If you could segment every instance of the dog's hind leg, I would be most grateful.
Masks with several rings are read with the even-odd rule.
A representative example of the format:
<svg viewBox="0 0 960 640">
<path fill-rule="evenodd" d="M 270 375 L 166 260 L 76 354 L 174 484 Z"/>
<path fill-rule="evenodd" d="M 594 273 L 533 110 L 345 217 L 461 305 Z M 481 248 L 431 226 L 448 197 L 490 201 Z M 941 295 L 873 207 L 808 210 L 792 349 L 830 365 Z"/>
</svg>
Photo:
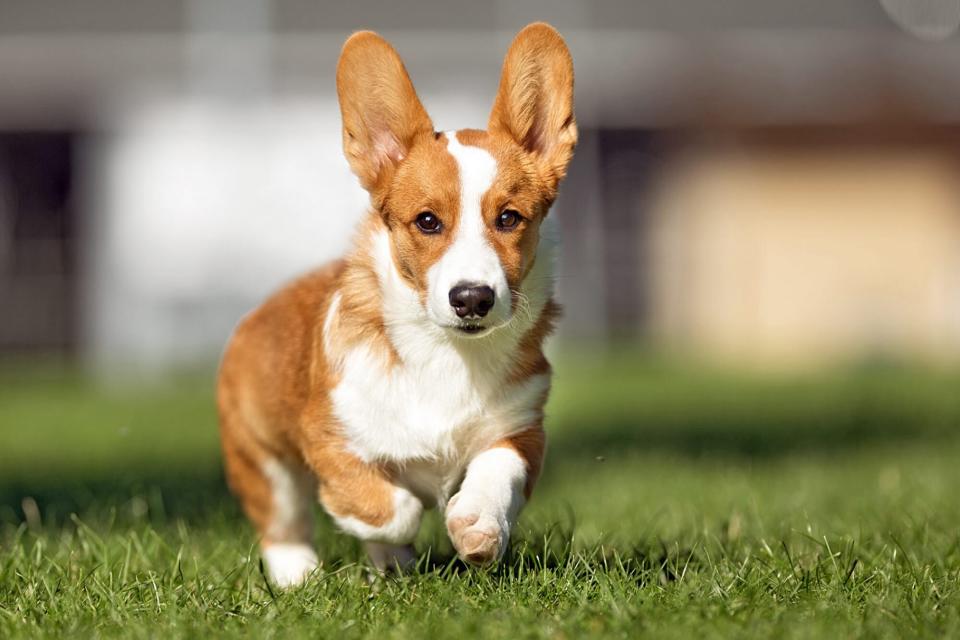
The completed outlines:
<svg viewBox="0 0 960 640">
<path fill-rule="evenodd" d="M 271 450 L 257 439 L 233 408 L 221 403 L 221 431 L 227 479 L 232 491 L 239 499 L 244 511 L 259 532 L 262 554 L 270 577 L 278 586 L 287 587 L 299 584 L 318 566 L 318 559 L 312 544 L 313 506 L 316 501 L 316 481 L 305 465 L 289 454 L 283 455 Z"/>
</svg>

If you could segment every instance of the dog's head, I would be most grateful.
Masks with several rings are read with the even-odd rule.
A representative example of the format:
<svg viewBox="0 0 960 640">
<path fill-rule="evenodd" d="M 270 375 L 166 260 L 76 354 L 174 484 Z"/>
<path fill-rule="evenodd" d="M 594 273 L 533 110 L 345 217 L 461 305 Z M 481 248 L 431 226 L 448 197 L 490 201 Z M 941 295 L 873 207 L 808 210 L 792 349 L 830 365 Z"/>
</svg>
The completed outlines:
<svg viewBox="0 0 960 640">
<path fill-rule="evenodd" d="M 571 56 L 561 36 L 550 26 L 539 22 L 520 31 L 508 50 L 487 130 L 436 132 L 395 49 L 372 31 L 354 34 L 344 45 L 337 71 L 337 86 L 343 122 L 343 143 L 346 156 L 388 231 L 391 257 L 398 274 L 418 296 L 429 320 L 457 335 L 481 336 L 511 321 L 523 283 L 535 263 L 542 224 L 570 160 L 578 136 L 573 113 L 573 72 Z"/>
</svg>

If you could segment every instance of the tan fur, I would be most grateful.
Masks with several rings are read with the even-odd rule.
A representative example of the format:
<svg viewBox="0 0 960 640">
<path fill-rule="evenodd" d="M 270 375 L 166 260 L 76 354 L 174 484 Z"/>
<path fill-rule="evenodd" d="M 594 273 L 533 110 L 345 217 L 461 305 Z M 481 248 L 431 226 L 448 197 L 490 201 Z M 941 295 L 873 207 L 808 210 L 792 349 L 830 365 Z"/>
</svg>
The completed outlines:
<svg viewBox="0 0 960 640">
<path fill-rule="evenodd" d="M 447 250 L 457 224 L 460 201 L 458 168 L 454 159 L 446 150 L 446 140 L 436 135 L 422 140 L 410 150 L 409 155 L 391 178 L 390 189 L 384 197 L 380 212 L 384 222 L 390 230 L 393 243 L 393 257 L 398 271 L 410 285 L 422 293 L 426 290 L 426 272 Z M 423 211 L 431 211 L 441 220 L 445 228 L 441 233 L 432 235 L 424 234 L 416 228 L 416 217 Z"/>
<path fill-rule="evenodd" d="M 564 176 L 578 138 L 573 109 L 573 67 L 569 52 L 560 35 L 549 24 L 535 23 L 524 28 L 513 41 L 506 56 L 497 96 L 487 127 L 492 132 L 503 132 L 528 151 L 533 153 L 543 172 L 555 187 Z"/>
<path fill-rule="evenodd" d="M 345 155 L 364 187 L 377 199 L 384 191 L 384 182 L 416 142 L 433 134 L 433 125 L 417 96 L 401 59 L 392 46 L 374 32 L 357 32 L 349 38 L 343 48 L 337 70 L 337 88 L 343 123 L 343 140 Z"/>
<path fill-rule="evenodd" d="M 400 359 L 386 332 L 381 294 L 371 245 L 376 234 L 387 229 L 395 268 L 414 289 L 426 293 L 426 271 L 444 254 L 459 221 L 458 166 L 433 127 L 395 50 L 376 34 L 361 31 L 346 41 L 336 75 L 341 105 L 345 156 L 371 196 L 372 210 L 360 227 L 354 247 L 347 257 L 299 279 L 279 291 L 239 324 L 226 350 L 219 375 L 218 398 L 222 439 L 228 482 L 266 542 L 309 542 L 309 522 L 296 522 L 281 531 L 271 525 L 278 508 L 264 466 L 268 460 L 278 461 L 295 474 L 307 473 L 319 481 L 319 498 L 329 512 L 378 527 L 392 519 L 394 478 L 388 464 L 365 463 L 349 452 L 341 427 L 332 411 L 330 392 L 338 385 L 338 362 L 354 346 L 364 343 L 381 355 L 386 370 Z M 532 267 L 539 237 L 539 226 L 553 200 L 577 136 L 572 114 L 572 69 L 566 47 L 551 27 L 538 23 L 521 32 L 507 56 L 500 88 L 490 121 L 490 131 L 459 131 L 460 144 L 483 147 L 498 161 L 497 180 L 482 202 L 482 214 L 491 226 L 488 238 L 500 257 L 512 290 L 516 291 Z M 515 363 L 509 383 L 519 383 L 531 376 L 550 372 L 541 348 L 560 310 L 552 300 L 510 358 Z M 526 462 L 529 471 L 526 494 L 531 492 L 541 467 L 545 438 L 540 424 L 489 446 L 513 448 Z M 504 208 L 516 209 L 526 218 L 521 227 L 507 234 L 492 228 L 493 221 Z M 417 214 L 432 210 L 444 223 L 444 233 L 426 236 L 414 227 Z M 339 308 L 324 329 L 331 303 L 339 293 Z"/>
<path fill-rule="evenodd" d="M 526 485 L 524 489 L 525 497 L 529 499 L 541 472 L 545 452 L 546 436 L 541 424 L 537 425 L 493 444 L 493 447 L 504 447 L 512 449 L 525 461 L 528 475 Z"/>
</svg>

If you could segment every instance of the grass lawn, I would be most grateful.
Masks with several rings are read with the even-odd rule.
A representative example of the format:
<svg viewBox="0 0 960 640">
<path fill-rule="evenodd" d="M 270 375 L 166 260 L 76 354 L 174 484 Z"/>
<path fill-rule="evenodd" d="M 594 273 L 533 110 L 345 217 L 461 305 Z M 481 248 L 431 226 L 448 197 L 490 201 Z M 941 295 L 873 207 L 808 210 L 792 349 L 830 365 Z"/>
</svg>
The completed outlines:
<svg viewBox="0 0 960 640">
<path fill-rule="evenodd" d="M 324 515 L 318 515 L 317 540 L 324 571 L 303 588 L 287 592 L 270 589 L 263 577 L 253 535 L 222 483 L 210 376 L 187 376 L 168 386 L 108 393 L 70 377 L 0 371 L 0 637 L 198 637 L 234 635 L 289 637 L 630 637 L 960 637 L 960 374 L 887 368 L 779 378 L 696 369 L 625 353 L 605 359 L 568 353 L 556 360 L 557 375 L 549 418 L 550 448 L 544 477 L 523 517 L 506 560 L 494 570 L 471 570 L 454 561 L 438 517 L 430 515 L 417 546 L 422 555 L 417 572 L 403 577 L 369 580 L 358 543 L 336 533 Z"/>
</svg>

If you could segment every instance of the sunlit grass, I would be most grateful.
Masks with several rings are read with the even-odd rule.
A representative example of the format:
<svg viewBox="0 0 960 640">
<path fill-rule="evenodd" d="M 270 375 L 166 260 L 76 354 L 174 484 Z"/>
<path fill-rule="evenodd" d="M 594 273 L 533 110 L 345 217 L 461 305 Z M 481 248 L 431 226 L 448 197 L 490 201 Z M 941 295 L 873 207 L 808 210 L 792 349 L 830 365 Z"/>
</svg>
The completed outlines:
<svg viewBox="0 0 960 640">
<path fill-rule="evenodd" d="M 609 359 L 560 355 L 549 423 L 551 442 L 545 474 L 502 566 L 490 571 L 469 570 L 451 559 L 451 548 L 434 513 L 417 541 L 421 565 L 407 577 L 370 580 L 358 543 L 336 533 L 321 514 L 316 540 L 325 566 L 303 589 L 285 592 L 271 588 L 263 577 L 252 533 L 222 485 L 210 375 L 184 376 L 171 385 L 110 392 L 72 376 L 29 376 L 0 380 L 0 636 L 202 637 L 227 634 L 287 637 L 583 637 L 743 637 L 956 636 L 960 627 L 960 375 L 918 370 L 859 370 L 787 378 L 696 369 L 625 354 Z"/>
</svg>

